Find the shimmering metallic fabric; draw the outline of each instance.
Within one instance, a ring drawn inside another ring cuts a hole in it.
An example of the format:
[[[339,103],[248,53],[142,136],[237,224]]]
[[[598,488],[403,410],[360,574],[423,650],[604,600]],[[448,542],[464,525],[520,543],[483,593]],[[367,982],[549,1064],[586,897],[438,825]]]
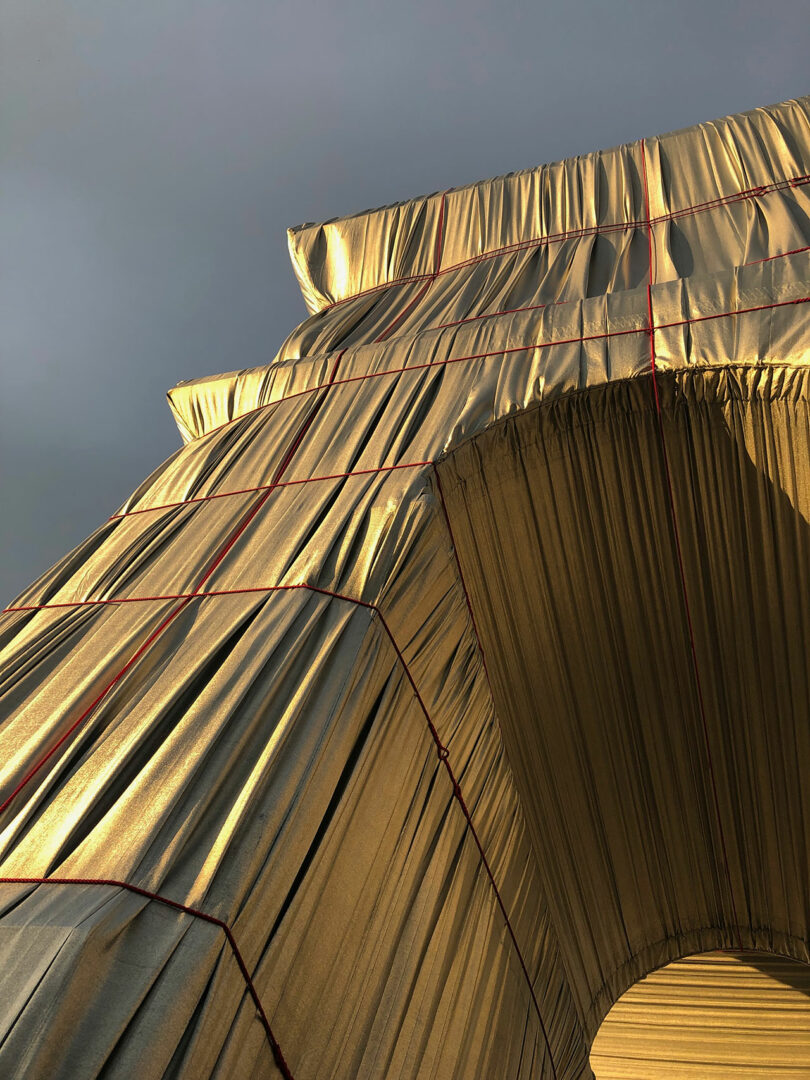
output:
[[[759,952],[733,955],[714,952],[673,962],[645,977],[622,996],[601,1026],[593,1045],[591,1061],[598,1080],[806,1080],[810,1058],[810,966]]]
[[[278,1078],[301,1080],[571,1080],[590,1077],[589,1050],[604,1015],[633,983],[670,960],[713,949],[761,950],[810,961],[810,796],[803,780],[810,760],[810,98],[321,225],[290,230],[290,252],[311,316],[289,336],[272,364],[183,383],[168,395],[185,443],[94,534],[12,603],[2,619],[0,763],[0,1076],[30,1080]],[[750,1023],[769,1022],[754,1000]]]

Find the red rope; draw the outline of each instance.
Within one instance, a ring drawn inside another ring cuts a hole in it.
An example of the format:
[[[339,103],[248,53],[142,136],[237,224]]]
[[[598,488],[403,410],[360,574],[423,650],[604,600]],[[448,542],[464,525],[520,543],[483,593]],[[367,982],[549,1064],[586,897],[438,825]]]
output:
[[[440,272],[441,260],[443,251],[444,237],[444,228],[446,208],[446,199],[447,191],[442,193],[439,213],[439,217],[434,258],[434,276]]]
[[[505,254],[544,244],[563,242],[568,239],[618,232],[665,222],[713,210],[719,207],[810,184],[810,175],[804,174],[798,176],[746,189],[662,214],[652,219],[647,209],[647,215],[644,219],[569,230],[532,238],[495,248],[437,271],[441,275]],[[326,311],[371,293],[396,285],[411,283],[435,276],[434,274],[416,274],[393,279],[325,305],[320,311]]]
[[[542,310],[548,307],[554,307],[576,302],[578,301],[567,300],[522,306],[509,309],[502,309],[492,312],[487,312],[444,323],[440,323],[424,329],[431,330],[436,330],[450,328],[481,320],[512,314],[538,310]]]
[[[223,498],[280,488],[372,475],[379,473],[433,465],[433,461],[424,460],[289,480],[278,480],[265,485],[229,490],[172,502],[133,509],[120,514],[112,515],[109,520],[120,520],[130,516]],[[417,365],[371,373],[320,385],[303,393],[314,393],[329,386],[447,365],[517,352],[630,335],[649,334],[649,324],[639,328],[539,343],[459,357]],[[655,330],[668,329],[810,302],[810,296],[730,311],[689,318],[656,325]],[[6,607],[1,613],[33,609],[27,606]],[[290,398],[282,398],[270,404],[277,404]],[[264,404],[251,412],[270,407]],[[234,423],[240,416],[227,423]],[[648,320],[650,306],[648,297]]]
[[[274,476],[273,480],[246,515],[240,524],[220,550],[200,580],[195,590],[196,594],[216,570],[259,512],[274,491],[303,439],[310,428],[325,399],[325,395],[320,398],[299,430],[292,444],[285,455]]]
[[[650,251],[650,270],[647,291],[648,315],[648,330],[650,342],[650,367],[656,414],[660,438],[669,505],[689,638],[691,655],[707,758],[708,769],[731,909],[739,948],[742,952],[741,932],[735,901],[726,841],[723,825],[710,739],[704,696],[699,668],[693,623],[690,606],[675,504],[674,491],[665,436],[663,417],[657,381],[655,339],[656,328],[652,305],[653,265],[652,226],[648,228]],[[649,220],[649,192],[647,176],[645,142],[641,141],[645,203]]]
[[[198,593],[172,594],[157,594],[142,596],[117,597],[66,602],[52,602],[35,605],[22,605],[6,608],[4,613],[102,606],[111,606],[128,603],[157,602],[172,600],[182,600],[203,599],[223,595],[236,595],[297,589],[304,587],[296,584],[265,587],[246,587],[231,589],[212,590]]]
[[[777,259],[810,251],[810,246],[806,246],[775,254],[767,257],[755,260],[742,264],[744,266],[756,265]]]
[[[386,328],[380,335],[373,340],[373,343],[381,343],[392,333],[420,302],[427,293],[435,280],[435,275],[432,275],[425,283],[423,287],[403,310]]]
[[[190,601],[192,594],[183,598],[181,603],[170,612],[147,638],[124,665],[104,687],[92,702],[68,728],[58,740],[26,774],[0,806],[0,815],[4,812],[15,798],[77,729],[81,726],[109,692],[146,651],[154,641]],[[24,608],[12,609],[11,610],[24,610]]]
[[[127,882],[111,879],[48,877],[0,877],[0,884],[105,886],[121,888],[147,899],[164,905],[216,926],[222,930],[228,942],[263,1026],[276,1063],[285,1080],[293,1080],[292,1074],[279,1045],[273,1034],[269,1021],[253,981],[229,925],[222,920],[212,915]]]

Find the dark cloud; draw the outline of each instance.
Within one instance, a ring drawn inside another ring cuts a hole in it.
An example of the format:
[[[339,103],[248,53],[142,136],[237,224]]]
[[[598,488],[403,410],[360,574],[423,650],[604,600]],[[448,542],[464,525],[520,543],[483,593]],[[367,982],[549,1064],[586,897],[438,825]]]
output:
[[[95,527],[179,441],[162,395],[176,380],[267,362],[304,311],[286,256],[285,228],[634,139],[806,92],[808,25],[805,3],[641,2],[414,0],[392,4],[369,0],[145,0],[131,4],[92,0],[4,0],[0,74],[3,105],[2,261],[2,569],[0,599],[8,599]]]

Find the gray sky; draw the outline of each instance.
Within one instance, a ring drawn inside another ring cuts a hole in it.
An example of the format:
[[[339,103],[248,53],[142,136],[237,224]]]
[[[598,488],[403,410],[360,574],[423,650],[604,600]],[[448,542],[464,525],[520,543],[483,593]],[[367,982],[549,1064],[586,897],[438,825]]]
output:
[[[0,446],[0,601],[6,602],[106,518],[140,480],[180,443],[163,394],[180,379],[269,362],[286,334],[306,316],[286,253],[285,227],[306,220],[319,220],[646,136],[808,92],[809,21],[806,0],[751,2],[528,0],[399,0],[2,0],[0,73],[2,181],[0,224],[2,376]]]

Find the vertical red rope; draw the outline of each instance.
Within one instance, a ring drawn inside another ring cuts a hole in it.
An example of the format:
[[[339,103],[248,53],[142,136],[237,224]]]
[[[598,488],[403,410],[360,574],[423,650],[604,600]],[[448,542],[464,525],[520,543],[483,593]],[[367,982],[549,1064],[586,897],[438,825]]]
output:
[[[654,254],[647,171],[645,141],[641,140],[642,168],[649,250],[649,276],[647,288],[648,328],[650,343],[650,368],[657,422],[659,432],[673,533],[687,624],[691,656],[705,746],[709,777],[731,910],[738,949],[743,949],[739,920],[736,907],[727,846],[723,824],[715,769],[713,760],[705,702],[700,672],[677,518],[673,485],[666,443],[663,417],[657,380],[655,340],[655,326],[652,301],[653,269]]]

